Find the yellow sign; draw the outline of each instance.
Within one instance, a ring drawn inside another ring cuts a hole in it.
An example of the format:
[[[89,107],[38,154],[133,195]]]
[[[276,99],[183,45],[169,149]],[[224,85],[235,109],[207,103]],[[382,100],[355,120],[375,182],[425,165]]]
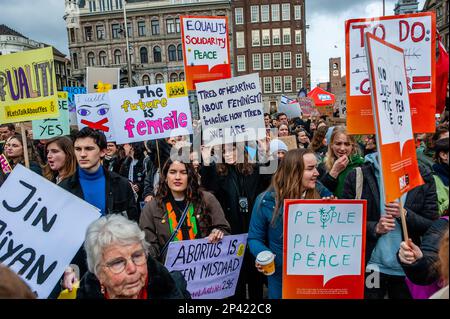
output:
[[[169,98],[184,97],[188,95],[187,93],[187,89],[186,82],[173,82],[169,83],[166,83],[166,87],[168,99]]]
[[[58,101],[53,55],[53,51],[51,47],[44,48],[0,56],[0,123],[8,123],[21,122],[42,119],[55,118],[59,116]]]

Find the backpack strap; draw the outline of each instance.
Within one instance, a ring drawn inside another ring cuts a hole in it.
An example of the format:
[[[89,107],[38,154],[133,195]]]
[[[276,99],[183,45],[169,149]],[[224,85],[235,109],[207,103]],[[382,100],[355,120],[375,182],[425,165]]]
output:
[[[356,194],[355,199],[361,199],[362,195],[363,181],[363,175],[361,167],[356,167]]]

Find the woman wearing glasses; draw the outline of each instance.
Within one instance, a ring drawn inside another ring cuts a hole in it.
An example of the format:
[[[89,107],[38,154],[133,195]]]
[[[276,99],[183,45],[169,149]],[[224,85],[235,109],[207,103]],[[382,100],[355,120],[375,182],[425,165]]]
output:
[[[77,291],[77,299],[185,299],[191,297],[186,289],[186,282],[181,272],[169,272],[165,267],[148,255],[149,244],[145,241],[145,235],[136,223],[120,215],[114,214],[101,218],[90,225],[87,230],[84,247],[87,255],[87,261],[89,272],[84,275]]]

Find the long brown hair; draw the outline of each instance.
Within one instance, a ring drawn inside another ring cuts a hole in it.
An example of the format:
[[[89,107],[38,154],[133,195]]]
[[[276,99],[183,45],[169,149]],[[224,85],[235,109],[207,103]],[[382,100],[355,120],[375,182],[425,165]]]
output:
[[[310,145],[309,147],[313,152],[317,152],[323,145],[323,141],[326,137],[326,134],[328,130],[328,128],[327,126],[323,126],[319,128],[315,130],[315,132]]]
[[[439,253],[439,259],[437,263],[439,273],[440,273],[441,277],[446,285],[449,283],[449,231],[447,228],[447,230],[444,234],[440,242]]]
[[[37,163],[38,165],[42,167],[42,162],[31,140],[27,138],[25,140],[27,148],[29,161],[33,161]],[[23,163],[25,159],[25,155],[24,142],[22,138],[22,135],[17,133],[12,136],[10,136],[7,140],[7,142],[12,139],[14,139],[18,140],[21,145],[22,145],[23,151],[22,157],[18,163]]]
[[[331,136],[328,146],[328,150],[324,160],[327,171],[331,170],[334,164],[334,163],[337,159],[333,151],[332,146],[334,142],[334,141],[338,135],[343,134],[346,136],[349,142],[352,146],[352,150],[350,156],[352,156],[358,154],[358,147],[354,137],[351,135],[349,135],[345,127],[343,126],[336,126],[333,130]]]
[[[255,169],[254,164],[250,163],[248,157],[248,153],[245,149],[244,143],[234,143],[232,148],[235,148],[236,152],[242,152],[244,161],[243,163],[238,163],[234,164],[236,168],[237,172],[245,176],[252,175]],[[230,164],[226,164],[224,160],[223,154],[225,153],[225,145],[223,145],[222,150],[222,163],[216,163],[216,170],[219,176],[228,176],[228,168]]]
[[[307,154],[314,154],[310,149],[295,149],[288,152],[280,163],[280,166],[272,178],[272,182],[271,185],[275,192],[275,201],[276,203],[272,218],[272,225],[274,225],[276,220],[280,214],[279,210],[284,204],[284,199],[300,199],[305,191],[302,186],[303,173],[305,168],[304,161],[304,156]],[[316,189],[307,189],[306,192],[305,199],[320,199],[320,196]]]
[[[76,155],[75,154],[73,142],[70,138],[65,136],[57,137],[48,140],[45,146],[45,154],[47,154],[48,145],[55,142],[57,146],[63,151],[66,156],[64,165],[62,171],[64,172],[62,177],[65,179],[71,176],[75,173],[77,165]],[[53,180],[59,173],[51,170],[49,164],[46,164],[43,169],[43,176],[49,180]]]

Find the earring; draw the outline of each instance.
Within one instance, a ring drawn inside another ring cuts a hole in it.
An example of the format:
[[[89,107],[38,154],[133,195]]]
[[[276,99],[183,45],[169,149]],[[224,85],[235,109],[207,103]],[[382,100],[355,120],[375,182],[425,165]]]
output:
[[[101,293],[104,294],[105,294],[105,288],[101,283]]]

